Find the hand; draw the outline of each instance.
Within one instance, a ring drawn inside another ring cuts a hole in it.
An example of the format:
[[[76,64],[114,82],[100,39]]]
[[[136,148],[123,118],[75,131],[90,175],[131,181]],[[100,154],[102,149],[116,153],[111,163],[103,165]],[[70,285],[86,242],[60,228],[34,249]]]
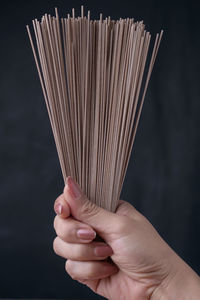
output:
[[[115,214],[109,212],[97,206],[88,200],[81,190],[77,183],[68,176],[68,182],[64,189],[64,193],[58,197],[55,203],[55,210],[58,214],[55,218],[54,225],[57,235],[54,241],[54,251],[59,255],[67,259],[66,266],[66,270],[73,279],[75,279],[91,288],[94,292],[111,300],[132,299],[136,300],[143,299],[172,299],[181,300],[185,299],[192,300],[200,299],[200,283],[199,278],[175,253],[164,241],[145,217],[140,214],[135,208],[126,202],[120,201]],[[105,242],[100,242],[94,239],[97,233]],[[110,256],[112,260],[111,262],[106,259]]]

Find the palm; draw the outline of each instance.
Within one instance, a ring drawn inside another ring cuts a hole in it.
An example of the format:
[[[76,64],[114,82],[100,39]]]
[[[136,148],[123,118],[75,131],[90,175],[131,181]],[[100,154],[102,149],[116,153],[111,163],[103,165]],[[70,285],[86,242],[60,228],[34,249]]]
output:
[[[91,288],[94,292],[107,298],[111,300],[114,299],[124,299],[122,300],[131,299],[129,295],[134,295],[134,300],[140,299],[144,299],[145,297],[147,292],[147,288],[142,283],[131,278],[123,272],[119,271],[118,273],[112,276],[103,279],[95,280],[89,280],[84,282],[87,286]]]

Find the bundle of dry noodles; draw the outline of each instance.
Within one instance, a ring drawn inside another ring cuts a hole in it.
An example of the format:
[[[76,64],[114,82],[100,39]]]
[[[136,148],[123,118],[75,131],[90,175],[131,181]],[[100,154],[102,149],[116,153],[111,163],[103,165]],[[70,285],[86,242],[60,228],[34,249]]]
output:
[[[59,18],[57,9],[55,9],[55,17],[45,14],[40,21],[33,19],[34,39],[33,41],[28,25],[27,28],[51,124],[64,180],[70,175],[78,182],[90,200],[111,211],[115,211],[120,195],[137,129],[146,91],[157,54],[163,32],[156,35],[152,52],[147,67],[147,59],[151,35],[145,28],[144,22],[136,22],[130,18],[114,21],[109,17],[104,19],[100,13],[100,20],[91,20],[89,10],[86,18],[83,8],[81,6],[81,17],[75,17],[75,9],[72,10],[72,17],[68,14],[66,18]]]

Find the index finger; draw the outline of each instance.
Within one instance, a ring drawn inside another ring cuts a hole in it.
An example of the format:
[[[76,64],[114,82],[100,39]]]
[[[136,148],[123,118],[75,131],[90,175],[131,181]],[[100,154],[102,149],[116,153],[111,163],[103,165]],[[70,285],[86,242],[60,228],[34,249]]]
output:
[[[65,219],[69,217],[71,213],[70,210],[70,208],[66,200],[65,199],[63,194],[61,194],[56,200],[54,204],[54,209],[57,215],[61,216],[60,217]]]

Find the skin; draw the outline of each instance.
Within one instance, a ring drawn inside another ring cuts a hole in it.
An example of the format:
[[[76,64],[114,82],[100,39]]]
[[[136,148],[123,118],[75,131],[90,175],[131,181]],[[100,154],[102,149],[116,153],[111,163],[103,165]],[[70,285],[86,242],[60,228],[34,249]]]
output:
[[[86,285],[96,293],[110,300],[128,300],[132,299],[136,300],[151,299],[160,300],[170,299],[195,300],[200,299],[200,279],[196,273],[169,247],[146,218],[142,215],[131,205],[124,201],[120,201],[115,214],[109,212],[97,206],[87,199],[77,184],[69,177],[63,193],[56,199],[54,207],[57,214],[54,221],[54,226],[57,236],[54,241],[53,246],[55,253],[66,259],[66,271],[72,278]],[[77,234],[81,228],[82,236]],[[98,238],[95,237],[97,233]]]

